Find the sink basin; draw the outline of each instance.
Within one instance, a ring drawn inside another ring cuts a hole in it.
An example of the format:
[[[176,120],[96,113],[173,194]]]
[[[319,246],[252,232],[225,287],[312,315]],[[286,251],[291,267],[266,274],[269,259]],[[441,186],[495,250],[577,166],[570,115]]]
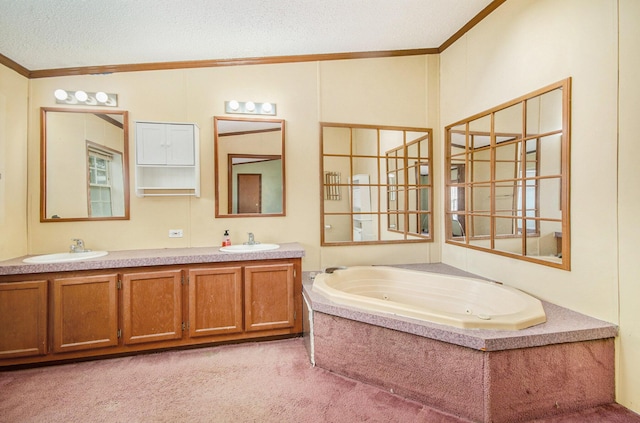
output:
[[[30,257],[23,260],[23,262],[27,263],[38,264],[57,263],[77,261],[99,257],[107,255],[109,251],[86,251],[88,252],[70,253],[72,252],[48,254]]]
[[[242,244],[223,247],[220,248],[220,251],[224,252],[233,253],[239,253],[258,252],[262,251],[275,250],[281,247],[277,244],[264,244],[256,244],[250,245]]]

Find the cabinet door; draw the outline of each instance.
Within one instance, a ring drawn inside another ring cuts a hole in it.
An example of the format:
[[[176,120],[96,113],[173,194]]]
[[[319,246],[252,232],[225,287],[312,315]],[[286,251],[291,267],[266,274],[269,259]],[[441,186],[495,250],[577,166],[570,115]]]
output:
[[[246,266],[244,275],[245,279],[245,331],[255,331],[294,327],[294,288],[293,263],[268,265]]]
[[[132,344],[177,339],[182,337],[182,304],[181,285],[182,275],[180,270],[147,272],[124,274],[122,278],[122,288],[123,300],[122,304],[123,320],[123,336],[124,344]]]
[[[165,128],[163,124],[151,123],[142,123],[136,123],[136,163],[143,165],[164,165],[167,161],[167,144]]]
[[[208,336],[242,332],[242,321],[243,317],[242,304],[242,267],[194,269],[189,271],[189,333],[190,337]]]
[[[0,283],[0,359],[42,355],[47,354],[47,281],[29,281],[31,282]]]
[[[166,134],[167,144],[166,165],[185,165],[190,166],[195,165],[194,130],[194,126],[190,124],[166,124]]]
[[[56,353],[114,346],[118,344],[117,332],[118,328],[117,309],[117,273],[104,275],[53,279],[53,307],[52,311],[53,349]]]

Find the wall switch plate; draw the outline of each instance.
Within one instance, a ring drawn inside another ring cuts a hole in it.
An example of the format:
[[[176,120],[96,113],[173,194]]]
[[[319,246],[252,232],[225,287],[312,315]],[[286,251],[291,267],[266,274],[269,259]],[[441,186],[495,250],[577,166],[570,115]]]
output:
[[[170,229],[169,232],[169,237],[172,238],[179,238],[183,237],[183,230],[181,229]]]

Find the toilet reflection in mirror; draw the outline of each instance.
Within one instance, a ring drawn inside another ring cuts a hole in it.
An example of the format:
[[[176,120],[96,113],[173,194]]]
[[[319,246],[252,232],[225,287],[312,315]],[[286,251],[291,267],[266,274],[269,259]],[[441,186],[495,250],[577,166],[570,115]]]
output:
[[[257,119],[214,117],[216,212],[216,217],[285,216],[285,170],[284,147],[285,137],[284,120],[274,119]]]

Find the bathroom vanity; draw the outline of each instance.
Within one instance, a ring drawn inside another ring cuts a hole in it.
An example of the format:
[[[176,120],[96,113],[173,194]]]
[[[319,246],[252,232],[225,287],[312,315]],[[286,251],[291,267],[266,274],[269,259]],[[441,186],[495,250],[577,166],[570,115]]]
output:
[[[22,261],[23,257],[0,263],[0,367],[24,364],[51,362],[199,345],[267,338],[296,336],[302,333],[301,259],[305,251],[296,243],[289,243],[268,251],[233,253],[220,252],[218,247],[117,251],[102,257],[83,261],[46,264],[29,264]]]

